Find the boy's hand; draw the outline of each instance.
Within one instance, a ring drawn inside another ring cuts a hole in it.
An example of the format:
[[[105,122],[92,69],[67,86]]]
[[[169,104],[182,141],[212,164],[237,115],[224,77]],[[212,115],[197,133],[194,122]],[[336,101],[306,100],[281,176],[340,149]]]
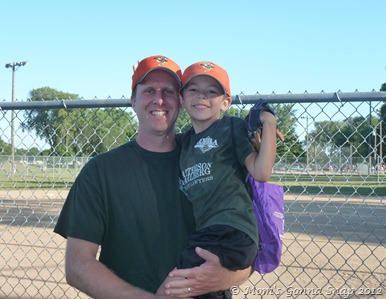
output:
[[[270,113],[275,116],[274,112],[269,106],[266,101],[260,99],[250,110],[248,114],[245,119],[247,126],[248,131],[250,140],[254,146],[257,152],[259,151],[261,142],[262,131],[263,127],[263,123],[261,119],[261,112],[265,111]],[[284,141],[284,136],[280,130],[276,127],[276,134],[278,138],[282,141]]]

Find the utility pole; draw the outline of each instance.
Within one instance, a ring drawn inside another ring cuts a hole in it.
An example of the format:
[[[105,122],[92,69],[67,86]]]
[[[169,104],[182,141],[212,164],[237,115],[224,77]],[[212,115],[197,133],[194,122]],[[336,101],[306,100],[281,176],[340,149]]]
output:
[[[11,167],[11,176],[16,173],[15,154],[14,135],[15,135],[14,120],[14,110],[11,110],[11,155],[10,159]],[[12,102],[16,101],[15,100],[15,73],[17,69],[21,66],[23,66],[27,65],[27,64],[27,61],[19,62],[8,63],[4,66],[7,68],[11,68],[12,70]]]
[[[381,117],[380,124],[380,168],[383,172],[383,141],[382,128],[383,120]]]
[[[374,171],[377,171],[378,166],[377,155],[377,129],[376,131],[377,126],[374,126],[373,130],[374,142],[374,146],[373,150],[374,156]]]
[[[383,171],[383,140],[383,131],[382,133],[383,127],[382,129],[383,121],[383,117],[381,113],[381,109],[378,109],[377,111],[379,114],[379,124],[380,130],[379,128],[380,134],[380,151],[378,157],[378,162],[380,170]]]
[[[309,117],[307,116],[301,116],[302,119],[306,119],[306,146],[307,150],[306,155],[306,162],[307,166],[306,167],[308,171],[309,165],[309,152],[308,154],[309,148],[309,128],[308,130],[309,122],[308,124]]]

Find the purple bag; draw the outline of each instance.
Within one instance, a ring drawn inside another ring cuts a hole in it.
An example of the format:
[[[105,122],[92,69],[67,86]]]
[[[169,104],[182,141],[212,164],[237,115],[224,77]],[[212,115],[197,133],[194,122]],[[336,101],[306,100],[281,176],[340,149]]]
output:
[[[281,260],[282,250],[282,240],[284,232],[284,191],[282,186],[265,182],[258,182],[250,175],[248,177],[251,189],[254,213],[257,220],[259,236],[259,245],[258,252],[253,265],[252,266],[253,270],[263,274],[271,272],[279,266]],[[235,152],[234,131],[233,116],[231,120],[232,140],[234,152]]]
[[[249,175],[249,180],[252,191],[254,212],[257,220],[259,233],[259,249],[252,268],[259,273],[263,274],[271,272],[279,266],[281,260],[282,250],[282,240],[284,232],[284,191],[282,186],[265,182],[259,182]]]

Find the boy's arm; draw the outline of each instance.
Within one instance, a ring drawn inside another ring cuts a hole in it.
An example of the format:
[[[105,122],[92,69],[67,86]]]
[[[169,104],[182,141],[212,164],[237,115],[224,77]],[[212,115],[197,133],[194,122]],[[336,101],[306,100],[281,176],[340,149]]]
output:
[[[192,297],[212,292],[230,289],[233,286],[241,285],[243,283],[249,278],[252,272],[251,268],[243,269],[245,270],[232,271],[222,267],[218,257],[210,252],[206,250],[197,247],[196,250],[197,254],[206,260],[201,266],[188,269],[180,269],[170,272],[169,276],[174,277],[181,277],[186,279],[181,279],[169,281],[163,284],[165,287],[165,294],[170,296],[187,297]]]
[[[253,176],[255,180],[263,182],[268,181],[272,173],[272,169],[276,158],[276,131],[277,125],[275,116],[269,112],[263,110],[260,114],[260,120],[263,126],[261,141],[259,152],[253,152],[249,155],[247,157],[245,161],[245,165],[249,173]]]

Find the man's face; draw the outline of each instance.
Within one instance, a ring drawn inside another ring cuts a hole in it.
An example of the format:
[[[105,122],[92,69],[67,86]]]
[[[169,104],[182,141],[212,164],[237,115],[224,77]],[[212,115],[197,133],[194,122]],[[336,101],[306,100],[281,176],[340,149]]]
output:
[[[170,132],[174,127],[175,122],[179,114],[180,109],[179,96],[179,85],[174,77],[169,72],[162,70],[153,70],[145,77],[141,83],[137,85],[136,90],[132,99],[132,106],[138,118],[140,134],[161,135]]]

